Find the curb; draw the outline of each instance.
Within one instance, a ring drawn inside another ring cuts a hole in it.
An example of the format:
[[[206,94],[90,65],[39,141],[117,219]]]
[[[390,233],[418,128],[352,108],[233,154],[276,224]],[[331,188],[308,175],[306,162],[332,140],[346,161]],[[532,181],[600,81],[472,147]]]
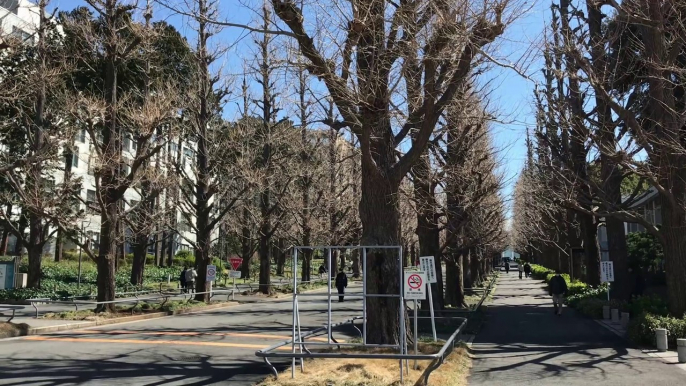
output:
[[[161,318],[180,315],[199,313],[212,310],[237,306],[241,304],[237,302],[229,302],[188,309],[184,309],[166,312],[161,312],[138,315],[93,321],[69,323],[51,326],[29,328],[25,334],[18,336],[24,336],[37,335],[70,330],[99,326],[118,324]],[[17,336],[6,334],[1,334],[0,339],[16,337]]]

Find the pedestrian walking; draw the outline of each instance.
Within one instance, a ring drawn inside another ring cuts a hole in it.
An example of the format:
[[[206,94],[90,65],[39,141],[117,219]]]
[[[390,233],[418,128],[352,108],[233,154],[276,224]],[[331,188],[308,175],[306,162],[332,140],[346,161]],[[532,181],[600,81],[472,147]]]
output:
[[[325,272],[326,274],[326,269],[323,264],[321,266],[320,264],[319,270],[320,278],[323,277],[324,277]]]
[[[518,265],[519,279],[522,279],[524,270],[524,266],[523,266],[520,261],[520,263]]]
[[[531,267],[529,263],[527,261],[524,266],[525,277],[528,278],[530,276],[531,272]]]
[[[182,293],[186,293],[186,273],[188,269],[188,267],[186,266],[184,266],[183,270],[182,270],[180,275],[179,280],[180,289]]]
[[[344,293],[346,286],[347,288],[348,282],[347,276],[344,272],[342,268],[336,277],[335,282],[335,283],[339,296],[339,302],[344,302]]]
[[[549,282],[549,293],[552,297],[554,306],[554,313],[561,316],[564,299],[564,297],[567,292],[567,285],[565,280],[560,274],[559,270],[556,270],[556,274],[553,276]]]
[[[195,283],[196,279],[198,276],[197,272],[194,267],[192,267],[186,271],[186,283],[187,293],[191,293],[195,292]]]
[[[508,261],[506,261],[505,264],[505,269],[506,273],[508,273],[509,275],[510,265]]]

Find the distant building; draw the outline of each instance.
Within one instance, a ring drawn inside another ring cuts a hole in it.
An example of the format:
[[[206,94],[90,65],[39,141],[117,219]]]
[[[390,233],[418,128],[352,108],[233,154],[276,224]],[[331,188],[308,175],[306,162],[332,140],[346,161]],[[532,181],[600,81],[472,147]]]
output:
[[[662,225],[661,200],[657,190],[652,186],[646,191],[634,199],[634,203],[629,208],[636,212],[653,225]],[[603,224],[598,229],[598,238],[601,254],[601,260],[605,261],[609,260],[609,250],[606,230]],[[624,222],[625,231],[625,235],[638,232],[644,232],[646,228],[642,225],[637,223]]]

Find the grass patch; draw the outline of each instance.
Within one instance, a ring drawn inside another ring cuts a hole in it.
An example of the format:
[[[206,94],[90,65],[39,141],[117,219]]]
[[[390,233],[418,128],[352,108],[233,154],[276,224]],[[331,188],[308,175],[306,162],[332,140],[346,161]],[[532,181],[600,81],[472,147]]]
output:
[[[137,305],[124,305],[116,307],[116,312],[108,312],[96,313],[91,309],[87,309],[44,314],[41,318],[46,319],[73,320],[78,320],[93,321],[105,319],[111,319],[143,314],[164,312],[168,313],[176,311],[189,310],[206,306],[209,304],[221,304],[230,302],[218,301],[214,301],[210,303],[201,302],[193,300],[187,301],[182,301],[171,301],[164,303],[154,303],[142,302]]]
[[[304,374],[297,369],[295,379],[291,379],[290,368],[280,374],[278,380],[272,376],[261,382],[258,386],[377,386],[400,385],[399,365],[397,360],[379,360],[345,358],[343,359],[318,359],[306,361]],[[461,346],[455,348],[452,353],[448,356],[441,367],[431,373],[428,385],[453,386],[461,386],[466,385],[466,379],[472,362],[465,347]],[[405,385],[424,385],[418,381],[425,370],[430,365],[431,361],[418,361],[418,370],[413,369],[414,361],[410,361],[409,375],[405,375]],[[422,353],[431,354],[438,352],[442,345],[433,343],[420,343],[419,348]],[[340,352],[374,352],[379,353],[385,351],[377,349],[359,350],[345,349]]]
[[[12,337],[23,336],[27,335],[30,327],[28,324],[24,323],[17,324],[9,322],[0,323],[0,338],[7,338]]]

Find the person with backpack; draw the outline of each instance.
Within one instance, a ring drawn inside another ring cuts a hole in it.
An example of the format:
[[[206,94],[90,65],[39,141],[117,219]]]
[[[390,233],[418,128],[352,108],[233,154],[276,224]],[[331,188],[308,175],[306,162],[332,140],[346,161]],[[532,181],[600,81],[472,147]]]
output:
[[[530,276],[531,272],[531,267],[529,263],[528,262],[524,264],[524,269],[525,277],[528,278]]]
[[[198,276],[197,272],[194,267],[192,267],[186,271],[186,276],[185,274],[187,293],[191,293],[195,292],[195,283],[196,279]]]
[[[347,276],[344,272],[342,268],[336,277],[335,282],[336,287],[338,291],[339,297],[339,302],[344,302],[344,293],[346,286],[347,288],[348,282]]]
[[[189,267],[185,266],[181,272],[179,279],[180,289],[182,293],[186,293],[186,273]]]
[[[520,261],[518,265],[519,279],[522,279],[524,270],[524,266],[523,266]]]
[[[554,311],[556,315],[561,315],[564,299],[564,297],[567,292],[567,285],[565,280],[557,269],[554,276],[550,279],[549,284],[549,293],[552,297],[554,306]]]

